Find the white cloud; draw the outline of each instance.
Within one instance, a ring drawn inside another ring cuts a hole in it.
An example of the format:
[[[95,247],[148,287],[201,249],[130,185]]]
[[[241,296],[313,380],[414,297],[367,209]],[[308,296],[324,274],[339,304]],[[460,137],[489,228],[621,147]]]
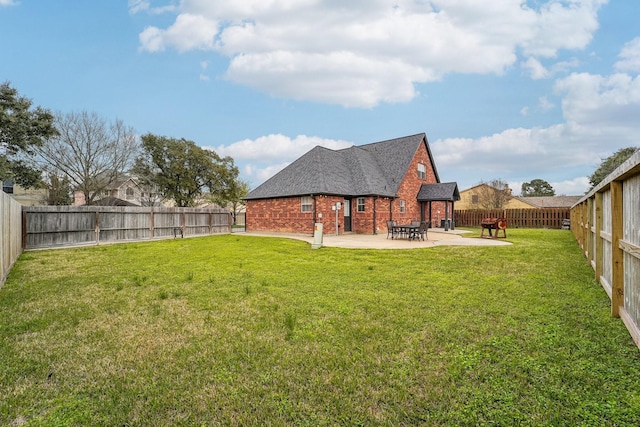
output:
[[[215,147],[207,147],[215,150],[219,155],[232,157],[237,164],[243,164],[242,170],[245,178],[255,185],[259,184],[274,175],[285,167],[291,162],[316,146],[321,146],[335,150],[349,147],[355,145],[351,142],[303,135],[299,135],[294,138],[279,134],[273,134],[253,139],[246,139],[227,145],[222,145]]]
[[[523,29],[532,33],[522,43],[525,55],[551,58],[557,55],[558,50],[563,49],[569,50],[582,49],[588,45],[599,26],[597,19],[597,13],[600,7],[608,2],[608,0],[571,0],[567,1],[549,1],[543,4],[538,11],[535,21],[528,27]],[[520,7],[521,2],[509,2]]]
[[[462,177],[475,173],[476,179],[463,185],[473,185],[482,179],[491,179],[496,177],[525,176],[544,179],[550,182],[558,194],[582,195],[589,187],[588,175],[607,157],[618,149],[638,145],[637,136],[640,132],[640,76],[621,73],[604,76],[585,73],[574,73],[569,76],[558,80],[555,85],[555,92],[562,97],[562,111],[565,122],[544,128],[525,128],[509,129],[492,135],[479,138],[450,138],[438,140],[430,144],[440,170],[455,170]],[[540,97],[539,108],[543,110],[553,107],[546,97]],[[577,170],[588,171],[582,176],[574,176]],[[525,107],[521,112],[525,114],[529,111]],[[628,52],[628,43],[622,52]],[[485,175],[477,177],[478,171]],[[556,177],[553,182],[548,176]]]
[[[640,36],[631,41],[626,44],[619,55],[620,60],[615,64],[615,68],[622,71],[640,72]]]
[[[210,79],[209,75],[205,73],[209,65],[209,61],[201,61],[200,64],[201,72],[199,77],[201,81],[209,81]]]
[[[355,144],[347,141],[328,139],[303,135],[292,138],[279,134],[272,134],[260,137],[254,140],[248,139],[242,140],[226,146],[222,145],[214,148],[217,153],[224,156],[230,156],[237,160],[270,160],[275,159],[292,161],[311,149],[317,145],[332,149],[338,149],[350,147]]]
[[[286,163],[281,163],[270,165],[263,167],[257,167],[253,165],[246,165],[243,171],[245,176],[249,177],[255,183],[262,183],[276,174],[290,164],[289,162],[284,162]]]
[[[13,0],[0,0],[0,7],[3,7],[17,5],[18,3],[17,1]]]
[[[526,61],[522,62],[521,66],[533,80],[548,79],[560,73],[563,73],[570,69],[578,66],[579,62],[575,58],[568,61],[562,61],[554,63],[548,68],[543,65],[539,59],[530,56]]]
[[[570,180],[566,180],[557,182],[549,182],[555,191],[555,194],[559,196],[562,195],[580,195],[584,194],[587,189],[591,187],[591,185],[587,176],[579,177]]]
[[[523,65],[536,78],[548,78],[554,67],[545,68],[538,58],[554,58],[560,50],[584,49],[598,28],[597,13],[604,0],[548,1],[536,8],[520,0],[497,0],[490,2],[471,0],[398,0],[392,4],[383,0],[341,2],[312,0],[251,0],[231,2],[213,2],[206,0],[182,0],[175,22],[166,28],[148,27],[139,36],[141,49],[152,53],[171,48],[181,51],[204,50],[216,52],[231,58],[226,78],[276,96],[338,104],[349,107],[371,107],[381,103],[407,102],[417,96],[416,84],[437,81],[448,73],[499,74],[518,61],[517,52],[524,52]],[[130,9],[145,9],[147,1],[130,1]]]
[[[153,7],[149,0],[129,0],[128,5],[129,9],[129,13],[133,15],[140,12],[145,12],[156,15],[169,12],[173,12],[177,10],[177,7],[174,5],[168,5],[157,7]]]
[[[539,60],[533,57],[529,57],[526,61],[522,63],[522,67],[527,70],[531,78],[535,80],[548,78],[551,74],[549,70],[544,67]]]
[[[214,43],[214,38],[218,30],[218,25],[216,21],[210,20],[205,17],[199,15],[185,14],[180,14],[173,25],[166,30],[162,30],[155,27],[148,27],[138,36],[141,43],[142,49],[151,52],[163,51],[168,46],[174,47],[180,52],[184,52],[195,49],[212,50]]]
[[[554,108],[554,104],[549,101],[548,101],[547,97],[540,97],[539,100],[539,109],[544,112],[546,112]]]
[[[628,133],[629,128],[638,131],[640,112],[640,77],[621,73],[605,76],[596,75],[585,73],[575,73],[556,82],[555,89],[556,93],[564,95],[562,103],[563,115],[570,125],[588,127],[596,135],[609,134],[610,138],[627,139],[631,136],[637,140],[634,135]]]

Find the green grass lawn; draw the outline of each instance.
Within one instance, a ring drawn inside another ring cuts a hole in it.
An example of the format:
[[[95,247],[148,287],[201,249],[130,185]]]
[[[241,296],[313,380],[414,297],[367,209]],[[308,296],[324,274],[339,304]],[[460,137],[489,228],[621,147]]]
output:
[[[23,253],[0,292],[0,425],[40,426],[83,425],[436,425],[590,425],[640,425],[640,353],[620,320],[611,318],[608,297],[593,277],[593,271],[568,231],[509,229],[509,247],[442,247],[408,250],[353,250],[334,248],[311,249],[305,241],[230,235]]]

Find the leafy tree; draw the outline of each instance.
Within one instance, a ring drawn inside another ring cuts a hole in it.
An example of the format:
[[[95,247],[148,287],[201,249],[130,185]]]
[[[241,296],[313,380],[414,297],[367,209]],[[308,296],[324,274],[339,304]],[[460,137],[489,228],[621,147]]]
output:
[[[132,128],[126,126],[119,120],[109,123],[95,113],[81,112],[80,113],[56,114],[55,119],[59,134],[49,138],[40,146],[36,148],[37,160],[44,171],[59,177],[66,177],[70,185],[84,194],[85,203],[90,204],[112,183],[129,171],[139,151],[139,144],[135,133]]]
[[[478,205],[483,209],[501,209],[511,197],[511,191],[508,185],[508,183],[500,179],[495,179],[486,182],[481,180],[477,195],[478,197]]]
[[[246,204],[243,199],[248,193],[250,189],[249,185],[247,182],[240,180],[234,180],[231,184],[230,188],[220,193],[211,196],[211,201],[222,207],[230,206],[233,217],[233,223],[236,224],[237,219],[237,215]]]
[[[535,179],[530,182],[524,182],[521,187],[521,196],[525,197],[542,196],[555,196],[555,191],[551,185],[547,181],[540,179]]]
[[[603,159],[601,165],[593,173],[589,178],[592,190],[595,187],[619,166],[623,163],[637,151],[639,147],[629,147],[627,148],[620,149],[606,159]]]
[[[206,150],[198,146],[194,142],[183,139],[178,139],[148,134],[141,137],[143,154],[137,159],[134,173],[139,176],[148,177],[150,183],[154,183],[164,198],[174,200],[177,206],[182,207],[194,206],[196,202],[208,192],[214,197],[220,197],[231,192],[239,171],[230,157],[221,157],[212,150]]]
[[[61,178],[53,174],[49,174],[48,181],[44,184],[48,191],[47,202],[48,205],[58,206],[67,205],[71,205],[73,201],[71,195],[71,186],[68,177],[65,176]]]
[[[8,82],[0,85],[0,180],[11,178],[25,188],[34,187],[40,182],[41,174],[39,170],[33,167],[25,160],[33,154],[34,147],[42,146],[44,140],[57,134],[54,124],[54,117],[49,111],[38,106],[33,109],[31,100],[20,96],[16,89],[12,88]]]

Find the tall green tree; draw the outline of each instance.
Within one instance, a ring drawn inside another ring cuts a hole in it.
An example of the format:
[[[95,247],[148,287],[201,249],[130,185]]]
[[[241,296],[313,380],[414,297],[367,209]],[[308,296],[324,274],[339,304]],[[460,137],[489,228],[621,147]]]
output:
[[[236,224],[237,220],[237,215],[246,204],[243,198],[248,194],[250,187],[246,181],[240,180],[234,180],[230,187],[222,192],[211,196],[211,201],[222,207],[229,207],[233,217],[233,223]]]
[[[555,191],[551,185],[547,181],[540,179],[535,179],[530,182],[524,182],[521,187],[521,196],[525,197],[544,196],[555,196]]]
[[[48,205],[58,206],[67,205],[71,205],[73,201],[72,196],[72,189],[68,177],[65,176],[61,178],[53,174],[49,174],[43,185],[44,185],[47,190],[47,199],[46,201]]]
[[[38,106],[32,109],[32,101],[19,95],[17,90],[13,88],[7,82],[0,85],[0,180],[11,178],[24,188],[34,187],[40,182],[41,176],[39,169],[32,166],[28,160],[34,153],[34,148],[42,145],[46,139],[54,136],[58,133],[54,124],[54,117],[49,111]]]
[[[174,200],[178,207],[192,207],[208,193],[212,196],[222,195],[230,192],[237,178],[239,172],[231,157],[221,157],[212,150],[206,150],[196,145],[193,141],[171,138],[151,134],[147,134],[141,137],[142,145],[142,155],[138,157],[134,171],[136,175],[145,177],[156,186],[164,198]]]
[[[595,187],[601,182],[612,172],[638,150],[638,147],[628,147],[626,148],[620,149],[610,156],[605,159],[603,159],[600,165],[589,178],[592,190]]]

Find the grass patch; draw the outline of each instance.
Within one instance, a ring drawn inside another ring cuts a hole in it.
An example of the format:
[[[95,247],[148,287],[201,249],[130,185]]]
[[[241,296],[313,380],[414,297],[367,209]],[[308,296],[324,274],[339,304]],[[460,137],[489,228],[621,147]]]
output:
[[[510,247],[442,247],[408,250],[353,250],[334,248],[311,249],[307,243],[284,239],[229,235],[26,253],[17,261],[0,294],[0,425],[332,425],[640,425],[640,354],[621,321],[610,317],[609,301],[569,232],[563,230],[509,230]]]

